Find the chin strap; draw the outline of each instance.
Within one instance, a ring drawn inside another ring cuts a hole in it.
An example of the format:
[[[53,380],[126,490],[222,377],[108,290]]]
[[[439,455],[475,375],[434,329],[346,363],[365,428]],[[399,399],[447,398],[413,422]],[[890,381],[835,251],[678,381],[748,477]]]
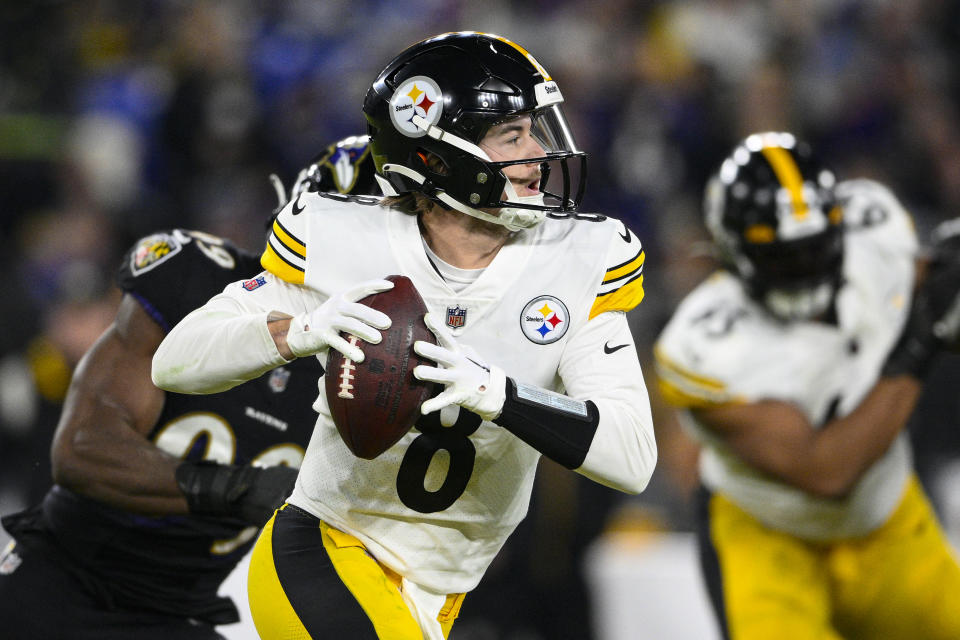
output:
[[[454,198],[445,192],[439,191],[434,197],[451,208],[467,215],[506,227],[510,231],[518,231],[536,226],[545,219],[545,212],[540,210],[531,210],[508,207],[499,208],[499,215],[493,215],[484,211],[469,206]],[[535,204],[542,204],[542,195],[521,198],[517,197],[507,201]],[[507,181],[508,189],[512,191],[512,185]]]

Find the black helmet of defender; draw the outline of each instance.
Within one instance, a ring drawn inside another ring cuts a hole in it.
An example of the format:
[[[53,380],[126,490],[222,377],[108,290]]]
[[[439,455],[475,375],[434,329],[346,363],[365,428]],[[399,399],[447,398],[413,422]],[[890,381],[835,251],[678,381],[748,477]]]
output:
[[[842,281],[843,243],[842,212],[834,197],[835,176],[815,159],[809,145],[784,132],[767,132],[749,135],[737,146],[708,183],[705,196],[706,224],[729,269],[741,279],[751,297],[763,304],[772,314],[783,320],[809,320],[820,316],[831,307]]]
[[[306,179],[310,181],[311,188],[324,192],[358,195],[381,195],[375,176],[375,170],[370,152],[368,135],[349,136],[331,144],[313,160],[307,169]]]
[[[578,150],[562,110],[563,96],[546,70],[522,47],[500,36],[476,32],[456,32],[433,37],[411,46],[389,63],[370,88],[363,103],[379,182],[385,196],[419,191],[443,206],[517,230],[534,226],[548,213],[562,215],[576,210],[584,193],[586,155]],[[520,116],[531,116],[532,133],[546,152],[544,157],[494,163],[477,144],[491,126]],[[512,164],[541,164],[541,194],[519,198],[501,169]],[[428,164],[429,155],[437,156],[444,166],[435,171]],[[481,209],[500,209],[495,216]]]
[[[301,170],[292,188],[288,199],[281,180],[275,175],[270,176],[277,194],[279,203],[266,221],[266,228],[268,232],[272,229],[274,221],[284,206],[291,200],[296,200],[303,191],[317,191],[348,196],[380,196],[380,190],[375,178],[375,169],[370,152],[368,135],[346,137],[327,146],[324,151],[315,157],[308,166]]]

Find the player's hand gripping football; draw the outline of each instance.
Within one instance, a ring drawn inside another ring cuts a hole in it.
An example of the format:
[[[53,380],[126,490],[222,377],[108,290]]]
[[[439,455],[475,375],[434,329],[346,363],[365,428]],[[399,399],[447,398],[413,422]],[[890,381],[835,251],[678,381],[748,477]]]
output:
[[[414,351],[421,356],[436,362],[437,366],[418,365],[412,372],[417,379],[439,383],[445,385],[444,391],[421,404],[421,412],[425,415],[451,405],[458,405],[478,415],[485,420],[492,420],[501,413],[506,397],[506,377],[504,371],[498,367],[486,364],[471,347],[459,344],[449,330],[429,313],[424,316],[424,322],[437,338],[438,344],[421,341],[414,342]]]
[[[362,362],[364,356],[359,346],[351,344],[340,335],[341,331],[355,336],[371,344],[378,344],[382,338],[380,330],[390,328],[391,320],[388,316],[357,301],[369,295],[392,289],[395,283],[382,279],[364,282],[333,296],[317,308],[292,318],[286,337],[287,344],[293,354],[299,357],[323,353],[329,348],[335,349],[354,362]]]
[[[960,351],[960,217],[940,224],[932,234],[925,279],[916,289],[909,318],[899,341],[892,351],[884,368],[884,375],[896,375],[904,372],[921,378],[928,371],[936,354],[942,350]]]

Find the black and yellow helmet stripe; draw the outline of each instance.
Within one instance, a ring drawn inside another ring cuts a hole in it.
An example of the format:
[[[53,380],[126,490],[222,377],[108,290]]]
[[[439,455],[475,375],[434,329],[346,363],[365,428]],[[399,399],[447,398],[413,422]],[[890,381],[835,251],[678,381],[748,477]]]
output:
[[[801,219],[807,215],[808,211],[807,205],[803,195],[803,188],[804,180],[793,154],[785,148],[773,146],[766,146],[761,149],[763,155],[769,163],[781,185],[789,192],[793,208],[793,215]]]

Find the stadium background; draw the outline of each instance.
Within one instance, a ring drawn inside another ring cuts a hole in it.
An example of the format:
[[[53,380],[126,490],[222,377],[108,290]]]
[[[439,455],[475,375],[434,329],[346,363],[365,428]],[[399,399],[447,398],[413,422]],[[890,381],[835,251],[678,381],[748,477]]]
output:
[[[789,129],[811,140],[841,177],[868,176],[890,184],[913,213],[921,234],[960,211],[960,3],[917,0],[706,0],[631,2],[627,0],[410,0],[235,0],[91,0],[84,2],[19,1],[0,6],[0,266],[4,279],[0,341],[0,514],[34,501],[49,485],[48,447],[73,366],[111,318],[118,298],[112,280],[120,255],[134,239],[157,229],[178,226],[219,234],[255,251],[264,240],[264,221],[276,199],[266,176],[273,171],[288,182],[329,141],[365,130],[360,105],[369,82],[392,55],[421,38],[448,30],[474,29],[503,34],[530,49],[559,82],[579,145],[590,154],[588,192],[583,209],[621,217],[641,236],[647,250],[646,300],[631,316],[654,402],[661,458],[651,489],[639,497],[620,496],[544,464],[530,517],[510,542],[456,628],[455,638],[663,637],[701,636],[688,625],[704,614],[692,568],[688,534],[696,452],[657,398],[648,348],[677,300],[713,266],[703,252],[699,194],[709,172],[737,139],[754,130]],[[919,467],[953,538],[960,538],[960,398],[952,389],[960,368],[952,359],[940,365],[912,428]],[[633,633],[616,631],[620,625],[641,624]]]

